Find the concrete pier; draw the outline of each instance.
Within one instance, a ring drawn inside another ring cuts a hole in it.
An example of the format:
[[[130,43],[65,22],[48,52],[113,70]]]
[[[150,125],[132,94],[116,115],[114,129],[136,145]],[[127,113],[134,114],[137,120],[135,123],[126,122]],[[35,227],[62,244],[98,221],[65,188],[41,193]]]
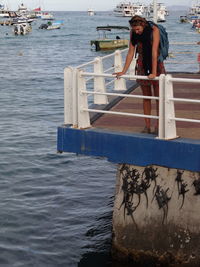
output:
[[[113,240],[112,253],[114,258],[123,264],[132,263],[134,267],[139,266],[200,266],[200,242],[200,215],[199,211],[200,201],[200,173],[156,166],[154,165],[143,167],[125,164],[121,164],[118,168],[115,199],[113,217]]]
[[[189,119],[185,122],[180,120],[176,125],[178,138],[171,140],[158,139],[155,134],[146,134],[140,133],[144,126],[143,118],[124,117],[120,115],[106,114],[93,117],[91,128],[79,129],[70,125],[64,125],[58,128],[57,151],[62,152],[70,152],[90,156],[104,157],[110,161],[118,164],[116,191],[113,216],[113,237],[112,252],[113,258],[120,262],[118,266],[165,267],[184,266],[195,267],[200,266],[200,215],[199,211],[200,203],[200,127],[194,120],[200,120],[199,103],[182,103],[175,103],[176,116]],[[131,98],[123,97],[113,105],[104,108],[116,112],[131,112],[143,115],[142,100]],[[200,99],[199,84],[177,82],[174,86],[174,94],[176,98]],[[172,77],[182,77],[200,79],[200,74],[176,74]],[[137,95],[141,94],[141,88],[135,88],[129,93]],[[154,102],[151,114],[156,114]],[[193,118],[193,123],[188,121]]]

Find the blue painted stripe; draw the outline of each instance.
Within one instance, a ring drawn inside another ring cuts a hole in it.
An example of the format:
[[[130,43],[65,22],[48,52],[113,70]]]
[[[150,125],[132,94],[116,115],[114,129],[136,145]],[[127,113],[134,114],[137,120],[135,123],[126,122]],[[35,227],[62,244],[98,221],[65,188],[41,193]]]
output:
[[[142,166],[151,165],[157,165],[172,168],[194,171],[200,171],[200,140],[184,139],[181,138],[169,141],[156,139],[154,135],[142,134],[134,134],[102,130],[103,129],[93,129],[81,130],[68,127],[58,127],[57,146],[57,150],[61,152],[71,152],[85,155],[105,157],[110,161],[116,163],[124,163]]]

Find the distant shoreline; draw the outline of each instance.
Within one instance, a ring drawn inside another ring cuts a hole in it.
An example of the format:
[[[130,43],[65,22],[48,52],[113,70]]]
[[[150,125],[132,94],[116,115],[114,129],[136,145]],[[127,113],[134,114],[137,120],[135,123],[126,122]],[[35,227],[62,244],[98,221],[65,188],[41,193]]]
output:
[[[167,9],[170,11],[175,11],[173,12],[181,11],[185,11],[189,10],[190,7],[188,6],[180,6],[182,5],[178,6],[177,5],[175,6],[167,6]],[[87,12],[87,10],[47,10],[45,11],[52,12]],[[112,9],[108,10],[95,10],[95,12],[111,12],[114,10]]]

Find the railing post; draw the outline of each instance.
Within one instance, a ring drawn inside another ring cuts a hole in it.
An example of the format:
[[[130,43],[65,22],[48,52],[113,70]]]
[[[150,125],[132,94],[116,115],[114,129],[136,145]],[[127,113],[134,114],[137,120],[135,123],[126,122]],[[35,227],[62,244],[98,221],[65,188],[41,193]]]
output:
[[[77,71],[76,69],[71,67],[68,67],[64,69],[64,123],[65,125],[70,124],[71,124],[75,127],[77,127],[78,122],[77,119],[77,79],[76,75]]]
[[[64,69],[64,123],[65,125],[69,124],[73,124],[73,102],[73,96],[72,81],[72,77],[73,69],[70,67],[68,67]]]
[[[129,75],[134,75],[132,76],[136,75],[136,65],[138,56],[136,52],[136,46],[135,49],[133,59],[131,62],[130,67],[129,65],[129,70],[128,71]],[[130,80],[135,80],[132,78],[130,78]]]
[[[106,92],[105,83],[105,78],[103,77],[94,77],[94,92],[99,92],[104,93]],[[95,60],[94,67],[94,73],[101,74],[103,74],[103,68],[102,59],[99,57],[98,56]],[[101,95],[95,94],[94,97],[94,104],[106,104],[108,103],[108,99],[106,95]]]
[[[72,106],[73,110],[73,127],[77,127],[78,125],[78,115],[77,111],[78,101],[78,95],[77,78],[77,71],[79,71],[75,68],[73,68],[72,81],[72,85],[73,93],[72,91],[73,97],[73,105],[72,103],[73,107]]]
[[[165,137],[165,127],[164,110],[165,112],[164,107],[165,91],[165,74],[161,74],[159,77],[159,121],[158,134],[158,138],[160,139],[164,139]]]
[[[77,104],[78,110],[78,128],[86,128],[91,127],[90,122],[89,112],[88,111],[84,111],[84,109],[88,109],[88,105],[87,94],[82,93],[81,90],[86,91],[86,82],[85,77],[84,77],[81,75],[83,71],[82,70],[78,70],[77,76],[78,78],[78,106]]]
[[[114,66],[115,72],[121,72],[123,68],[122,60],[121,51],[117,50],[115,51],[114,62]],[[126,82],[124,78],[118,78],[120,79],[115,79],[114,86],[114,90],[124,90],[128,89],[126,87]]]
[[[134,57],[129,67],[128,73],[130,74],[128,75],[133,75],[133,77],[136,73],[135,70],[136,64],[136,60]],[[130,80],[133,80],[131,77]]]
[[[173,83],[169,80],[173,77],[170,75],[166,75],[165,80],[165,108],[164,106],[165,114],[165,139],[172,139],[177,138],[176,127],[176,123],[174,119],[175,118],[174,101],[170,100],[169,99],[169,98],[173,98]]]

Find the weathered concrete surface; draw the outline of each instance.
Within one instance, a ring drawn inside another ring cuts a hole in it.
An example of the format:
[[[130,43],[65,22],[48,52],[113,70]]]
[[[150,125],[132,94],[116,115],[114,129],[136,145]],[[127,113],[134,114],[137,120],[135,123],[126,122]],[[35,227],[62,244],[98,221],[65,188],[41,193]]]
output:
[[[112,250],[113,258],[122,261],[124,265],[126,263],[134,263],[133,267],[138,266],[200,266],[200,214],[199,210],[200,204],[200,174],[192,172],[153,166],[144,167],[125,165],[119,165],[117,177],[116,194],[113,217],[113,243]]]

